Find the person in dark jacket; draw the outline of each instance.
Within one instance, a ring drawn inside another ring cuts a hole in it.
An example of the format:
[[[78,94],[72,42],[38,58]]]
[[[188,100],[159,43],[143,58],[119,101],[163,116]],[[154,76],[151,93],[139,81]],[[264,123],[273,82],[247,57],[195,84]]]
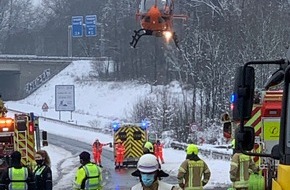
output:
[[[15,151],[10,155],[11,161],[10,165],[2,174],[0,180],[0,190],[8,190],[12,189],[23,190],[35,190],[35,182],[33,177],[33,173],[30,170],[30,169],[25,166],[22,166],[21,161],[21,154],[19,151]]]
[[[34,176],[37,190],[52,190],[52,175],[50,159],[47,152],[44,150],[40,150],[36,152],[35,156],[35,160],[37,164],[37,165],[34,171]]]

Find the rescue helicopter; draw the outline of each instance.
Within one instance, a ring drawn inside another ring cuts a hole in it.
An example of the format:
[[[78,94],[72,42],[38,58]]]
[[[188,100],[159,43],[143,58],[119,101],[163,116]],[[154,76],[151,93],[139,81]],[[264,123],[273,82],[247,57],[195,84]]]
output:
[[[164,37],[168,43],[172,39],[179,50],[177,35],[173,29],[173,18],[187,19],[187,16],[183,15],[174,15],[173,10],[174,12],[174,0],[137,0],[137,3],[139,6],[137,10],[136,17],[137,20],[140,20],[141,29],[137,30],[134,30],[134,35],[131,37],[133,38],[130,44],[133,48],[135,48],[140,38],[145,35],[159,37]]]

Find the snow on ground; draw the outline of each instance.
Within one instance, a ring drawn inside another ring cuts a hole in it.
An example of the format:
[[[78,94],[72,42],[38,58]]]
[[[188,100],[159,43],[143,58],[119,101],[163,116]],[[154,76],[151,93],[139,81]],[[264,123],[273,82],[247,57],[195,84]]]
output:
[[[71,120],[75,123],[87,126],[91,126],[92,123],[101,128],[110,125],[113,120],[126,118],[131,113],[132,105],[141,97],[149,95],[150,91],[150,86],[146,85],[142,85],[132,82],[109,82],[93,81],[87,78],[88,73],[90,73],[92,69],[90,62],[86,61],[75,61],[70,65],[27,98],[16,102],[5,102],[8,108],[26,112],[33,112],[38,115],[61,120],[66,122]],[[40,128],[50,133],[75,139],[91,144],[97,137],[103,142],[111,142],[113,136],[94,132],[82,130],[65,126],[61,126],[43,121],[40,124]],[[70,153],[60,148],[49,145],[46,149],[51,156],[54,179],[59,178],[57,170],[69,168],[68,175],[64,176],[65,179],[59,184],[57,184],[59,188],[63,185],[72,183],[74,176],[72,169],[68,167],[78,162],[77,156],[73,157]],[[75,111],[71,113],[69,112],[59,112],[55,111],[55,85],[75,85]],[[216,160],[207,158],[201,156],[209,166],[212,174],[208,187],[213,187],[222,184],[230,184],[229,175],[229,161]],[[165,164],[161,167],[173,176],[177,174],[178,167],[185,158],[185,152],[180,150],[176,150],[169,148],[164,148]],[[43,112],[41,108],[44,103],[48,104],[49,108],[48,112]],[[86,85],[78,83],[79,79],[85,79]],[[103,148],[111,149],[108,146]]]
[[[102,142],[112,142],[112,136],[98,133],[90,131],[86,131],[74,128],[64,126],[52,125],[48,122],[44,121],[40,123],[41,129],[46,130],[50,133],[72,138],[74,139],[78,138],[80,141],[92,144],[97,137]],[[211,179],[207,187],[223,186],[226,184],[230,184],[229,177],[229,168],[230,164],[229,161],[210,159],[201,155],[199,156],[205,160],[208,165],[210,169],[212,174]],[[165,164],[162,165],[162,169],[169,173],[171,176],[176,176],[180,165],[184,160],[186,156],[185,151],[179,150],[175,150],[171,148],[165,148],[164,151]],[[46,148],[52,158],[52,162],[57,163],[52,165],[55,167],[58,166],[57,168],[68,168],[63,165],[67,165],[69,166],[74,165],[70,162],[78,163],[78,159],[77,155],[74,159],[68,159],[68,163],[64,162],[61,167],[57,164],[61,161],[65,158],[72,158],[72,155],[57,149],[56,147],[50,145]],[[64,184],[71,183],[74,177],[74,172],[72,172],[66,176],[67,180],[62,180],[67,182]],[[105,146],[104,149],[112,150],[112,148]],[[55,168],[53,170],[56,174],[57,169]],[[73,171],[77,170],[75,167]]]

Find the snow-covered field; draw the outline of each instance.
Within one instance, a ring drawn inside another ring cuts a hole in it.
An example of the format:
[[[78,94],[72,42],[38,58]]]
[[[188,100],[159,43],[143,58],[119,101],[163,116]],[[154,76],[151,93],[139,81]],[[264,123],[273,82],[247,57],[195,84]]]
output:
[[[70,65],[27,98],[16,102],[5,102],[8,108],[25,112],[33,112],[37,115],[71,122],[87,126],[93,123],[99,127],[106,127],[110,126],[111,122],[120,118],[124,118],[131,113],[132,105],[141,97],[147,96],[150,92],[150,86],[146,85],[142,85],[132,82],[111,82],[89,81],[85,84],[79,84],[75,79],[85,77],[92,69],[89,61],[75,61]],[[98,133],[65,126],[61,126],[57,124],[47,123],[49,121],[40,121],[40,128],[54,134],[71,138],[78,139],[91,145],[96,137],[105,142],[111,142],[113,137],[109,134]],[[75,85],[75,111],[71,112],[59,112],[55,111],[55,85]],[[217,160],[201,156],[209,166],[212,174],[208,187],[220,186],[222,184],[230,184],[229,175],[229,161]],[[50,154],[52,161],[54,177],[56,179],[58,170],[66,168],[78,162],[78,157],[58,147],[50,145],[44,149],[46,149]],[[165,164],[161,167],[171,175],[176,176],[180,164],[185,158],[185,152],[181,150],[175,150],[171,148],[164,148]],[[63,183],[71,184],[74,177],[74,173],[71,167],[64,177]],[[49,108],[47,112],[43,112],[41,107],[46,102]],[[213,147],[204,145],[202,148],[212,149]],[[57,184],[60,186],[63,184]]]

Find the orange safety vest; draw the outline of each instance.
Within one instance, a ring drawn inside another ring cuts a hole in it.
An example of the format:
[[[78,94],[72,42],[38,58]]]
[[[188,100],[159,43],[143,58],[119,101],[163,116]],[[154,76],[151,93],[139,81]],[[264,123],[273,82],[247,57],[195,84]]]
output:
[[[125,148],[123,144],[119,144],[116,146],[116,150],[117,154],[121,154],[121,155],[125,153]]]
[[[93,152],[96,153],[102,153],[102,149],[104,145],[105,144],[97,143],[99,144],[95,143],[93,145]]]
[[[159,144],[158,146],[158,144],[154,144],[154,150],[155,154],[159,154],[163,152],[163,144]]]

